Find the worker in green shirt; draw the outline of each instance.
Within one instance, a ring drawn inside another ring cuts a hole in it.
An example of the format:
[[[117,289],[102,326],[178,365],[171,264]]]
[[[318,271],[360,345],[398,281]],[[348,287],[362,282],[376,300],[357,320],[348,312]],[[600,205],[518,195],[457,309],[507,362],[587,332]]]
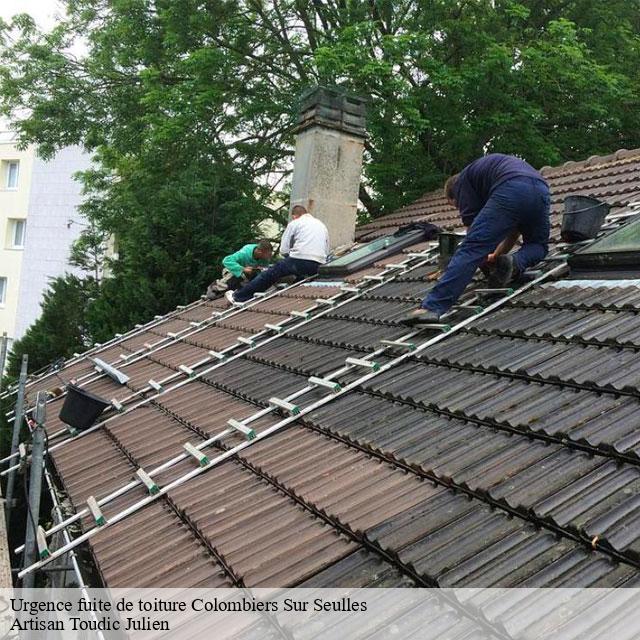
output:
[[[207,291],[207,298],[212,299],[229,290],[234,291],[242,287],[250,280],[258,274],[262,268],[269,266],[273,251],[271,243],[263,239],[256,243],[247,244],[234,253],[226,256],[222,261],[223,270],[221,278],[210,285]]]

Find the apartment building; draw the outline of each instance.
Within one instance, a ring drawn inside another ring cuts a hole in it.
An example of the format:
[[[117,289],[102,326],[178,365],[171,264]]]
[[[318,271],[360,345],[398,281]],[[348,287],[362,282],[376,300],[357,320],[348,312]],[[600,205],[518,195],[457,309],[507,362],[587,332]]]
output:
[[[6,332],[11,341],[19,339],[39,315],[42,297],[50,279],[73,269],[68,264],[70,246],[82,231],[83,221],[77,210],[82,198],[80,184],[72,178],[76,172],[85,169],[89,164],[89,157],[78,147],[70,147],[62,150],[51,160],[45,161],[37,156],[33,147],[22,150],[18,148],[14,133],[0,131],[0,334]]]

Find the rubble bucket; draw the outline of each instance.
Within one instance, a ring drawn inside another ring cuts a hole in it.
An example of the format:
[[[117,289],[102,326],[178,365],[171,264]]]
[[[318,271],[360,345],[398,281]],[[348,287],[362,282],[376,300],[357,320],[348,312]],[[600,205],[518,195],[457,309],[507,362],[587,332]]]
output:
[[[111,403],[73,384],[67,384],[67,393],[63,405],[59,414],[59,418],[68,425],[78,430],[83,430],[88,428],[94,424],[97,419],[102,413]]]
[[[610,205],[591,197],[573,195],[565,197],[564,204],[565,209],[562,221],[561,234],[562,240],[566,242],[578,242],[595,238],[603,223],[610,209]]]

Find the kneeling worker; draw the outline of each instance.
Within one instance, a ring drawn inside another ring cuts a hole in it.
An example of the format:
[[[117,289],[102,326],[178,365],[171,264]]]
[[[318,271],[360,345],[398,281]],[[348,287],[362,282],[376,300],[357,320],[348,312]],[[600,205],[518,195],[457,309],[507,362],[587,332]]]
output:
[[[268,240],[264,239],[254,243],[245,245],[234,253],[226,256],[222,261],[222,276],[208,287],[207,294],[208,299],[214,299],[229,290],[234,291],[245,285],[248,281],[257,276],[261,269],[269,266],[273,251],[272,244]]]
[[[261,273],[247,284],[235,292],[229,291],[225,294],[228,301],[232,303],[243,303],[249,300],[255,293],[265,291],[284,277],[293,276],[300,279],[316,274],[321,264],[325,263],[330,250],[329,235],[326,226],[319,220],[306,211],[305,207],[296,204],[291,211],[292,220],[287,226],[281,240],[280,252],[284,259],[277,262],[268,269]]]
[[[471,280],[477,268],[486,260],[492,286],[504,287],[547,254],[550,229],[549,215],[550,205],[549,187],[539,172],[519,158],[502,154],[491,154],[474,161],[457,174],[448,179],[445,185],[445,194],[449,203],[459,209],[463,224],[468,228],[465,240],[460,244],[440,279],[423,301],[420,309],[410,311],[401,322],[409,326],[438,322],[440,317],[454,305]],[[514,254],[508,254],[522,235],[522,247]]]

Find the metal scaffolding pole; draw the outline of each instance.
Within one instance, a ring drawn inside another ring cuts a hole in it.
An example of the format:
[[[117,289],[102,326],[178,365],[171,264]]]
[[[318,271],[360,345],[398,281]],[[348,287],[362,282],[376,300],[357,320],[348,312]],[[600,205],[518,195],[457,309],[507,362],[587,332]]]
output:
[[[8,337],[6,332],[3,333],[0,345],[0,393],[2,390],[4,373],[7,353],[8,347]]]
[[[38,528],[43,471],[45,438],[44,427],[46,416],[46,403],[47,395],[45,391],[38,392],[35,413],[35,426],[32,432],[32,445],[30,478],[27,509],[27,518],[23,567],[27,568],[32,564],[38,556],[37,549]],[[33,588],[35,584],[35,573],[24,577],[22,588]]]
[[[20,434],[23,422],[24,395],[27,375],[28,359],[28,355],[24,354],[22,360],[21,369],[16,403],[11,448],[11,455],[15,455],[18,449]],[[14,492],[16,470],[15,469],[9,474],[6,492],[6,503],[7,507],[6,516],[6,526],[9,531],[11,512],[14,506],[14,500],[13,496]]]

